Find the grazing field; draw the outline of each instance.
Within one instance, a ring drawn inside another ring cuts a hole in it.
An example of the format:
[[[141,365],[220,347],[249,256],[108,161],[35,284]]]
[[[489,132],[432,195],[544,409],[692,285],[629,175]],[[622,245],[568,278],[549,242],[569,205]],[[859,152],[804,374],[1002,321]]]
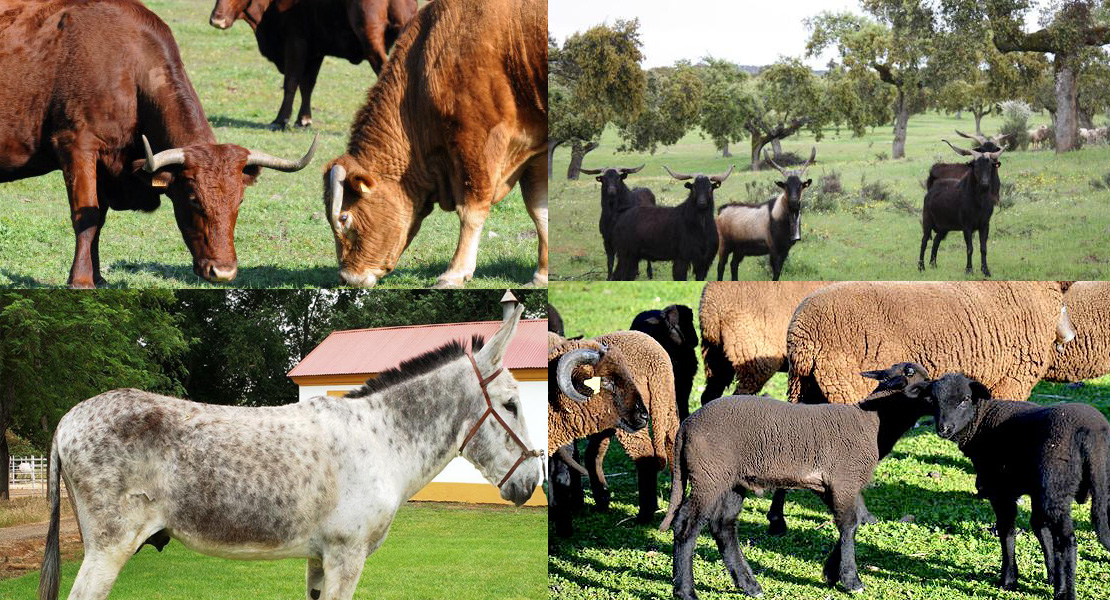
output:
[[[974,471],[955,445],[936,437],[927,418],[904,438],[878,467],[872,486],[865,493],[867,505],[881,522],[861,527],[857,536],[857,559],[865,589],[860,598],[1045,600],[1051,597],[1039,544],[1029,530],[1029,498],[1019,503],[1017,554],[1021,579],[1017,591],[1005,592],[995,587],[1001,550],[991,530],[994,520],[989,502],[975,498]],[[613,499],[609,513],[593,513],[588,491],[585,511],[575,516],[575,537],[560,540],[549,525],[549,590],[551,599],[670,599],[672,535],[656,531],[662,512],[650,527],[635,525],[636,499],[635,468],[615,443],[608,454],[606,467]],[[830,514],[815,494],[798,491],[789,493],[785,513],[791,531],[779,538],[766,534],[769,498],[748,497],[736,528],[745,554],[768,599],[814,599],[848,597],[823,585],[821,575],[824,558],[838,537]],[[638,312],[677,303],[697,307],[702,285],[694,282],[649,284],[560,282],[553,286],[549,298],[565,319],[567,334],[592,336],[627,327]],[[1088,502],[1073,509],[1079,543],[1076,585],[1080,600],[1110,597],[1110,555],[1100,546],[1091,528]],[[744,597],[733,588],[712,537],[704,530],[693,559],[697,590],[703,600]],[[1031,400],[1049,403],[1066,399],[1091,403],[1110,415],[1110,376],[1076,386],[1040,382]],[[762,392],[778,398],[785,398],[786,374],[776,374]],[[660,511],[665,511],[670,489],[670,474],[659,477]],[[695,379],[691,408],[697,407],[704,376],[700,372]]]
[[[941,142],[943,138],[967,149],[973,142],[956,136],[953,130],[974,131],[974,121],[932,113],[914,116],[909,123],[906,160],[888,160],[892,131],[881,127],[860,138],[830,130],[818,145],[817,163],[807,173],[815,182],[803,195],[802,240],[792,248],[781,278],[795,280],[947,280],[981,277],[976,237],[973,276],[964,276],[965,249],[961,232],[950,233],[940,247],[937,269],[917,270],[924,183],[930,166],[936,161],[967,162]],[[1093,187],[1090,180],[1110,175],[1110,147],[1098,145],[1059,157],[1052,151],[1006,152],[1002,157],[1003,206],[992,217],[988,249],[989,266],[995,279],[1105,279],[1110,273],[1110,191]],[[627,178],[628,187],[644,186],[653,190],[660,205],[676,205],[685,199],[687,190],[663,171],[663,164],[679,172],[723,173],[734,163],[738,169],[715,194],[716,204],[764,201],[777,191],[778,171],[750,172],[748,141],[732,146],[733,157],[723,159],[710,140],[692,132],[674,146],[662,148],[654,155],[616,153],[620,141],[612,128],[603,137],[599,148],[585,156],[584,167],[647,165],[643,171]],[[570,149],[561,147],[555,153],[551,199],[552,271],[561,280],[597,280],[606,278],[605,256],[598,228],[600,189],[592,176],[583,175],[577,183],[565,179]],[[750,257],[740,264],[739,277],[748,280],[771,279],[767,257]],[[785,139],[783,150],[807,158],[814,138],[809,133]],[[820,193],[822,176],[838,173],[842,194]],[[983,133],[995,134],[1002,123],[998,116],[983,120]],[[670,263],[657,263],[654,270],[656,279],[671,279]],[[716,260],[708,278],[717,279]],[[1048,118],[1035,116],[1033,126]],[[643,263],[639,278],[647,279]]]
[[[241,22],[222,32],[207,24],[215,0],[153,0],[145,3],[172,28],[188,73],[218,140],[294,159],[305,153],[316,131],[321,135],[316,157],[306,169],[292,175],[265,169],[257,183],[246,191],[235,232],[240,274],[232,285],[239,287],[332,287],[340,285],[331,230],[323,212],[322,171],[326,162],[345,151],[350,123],[375,78],[367,61],[357,66],[331,56],[325,60],[313,98],[314,125],[310,130],[268,131],[281,101],[282,77],[275,67],[259,54],[251,28]],[[73,255],[74,239],[61,172],[0,185],[0,287],[64,286]],[[103,275],[111,287],[217,287],[192,274],[190,255],[177,228],[169,199],[163,196],[163,206],[153,213],[115,212],[109,213],[100,246]],[[505,287],[531,281],[536,261],[536,234],[518,189],[493,208],[483,233],[473,287]],[[456,247],[459,229],[457,215],[436,209],[401,259],[395,272],[385,278],[380,287],[430,287],[445,269]]]
[[[541,599],[545,597],[544,541],[546,509],[485,508],[408,504],[398,512],[386,543],[368,559],[354,598],[369,599]],[[305,596],[305,560],[235,561],[198,555],[174,540],[160,554],[148,545],[127,563],[112,591],[111,599],[192,598],[237,600],[244,598],[296,598]],[[37,598],[38,572],[0,583],[0,598]],[[80,563],[76,561],[63,564],[61,598],[67,595]]]

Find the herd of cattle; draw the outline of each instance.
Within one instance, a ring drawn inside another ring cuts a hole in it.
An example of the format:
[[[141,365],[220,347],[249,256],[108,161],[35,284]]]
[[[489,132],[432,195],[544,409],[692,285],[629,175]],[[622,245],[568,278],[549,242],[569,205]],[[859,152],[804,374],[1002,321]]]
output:
[[[253,27],[261,50],[285,75],[285,99],[274,126],[285,126],[297,87],[302,91],[302,106],[296,125],[311,124],[310,97],[324,54],[369,61],[380,76],[354,120],[347,154],[332,160],[323,182],[325,210],[335,240],[341,277],[348,285],[371,286],[392,270],[435,206],[458,213],[461,229],[456,252],[436,286],[459,287],[472,278],[482,226],[491,208],[518,183],[539,238],[534,284],[547,283],[547,191],[544,146],[547,136],[546,3],[527,0],[435,0],[416,10],[416,0],[219,0],[209,20],[214,27],[226,28],[241,18]],[[296,161],[217,141],[187,74],[170,28],[137,0],[0,0],[0,183],[63,171],[76,243],[68,285],[86,289],[105,283],[100,273],[99,238],[109,209],[153,211],[167,195],[197,275],[211,282],[230,282],[238,273],[233,231],[245,191],[266,167],[290,173],[307,167],[313,158],[316,142]]]

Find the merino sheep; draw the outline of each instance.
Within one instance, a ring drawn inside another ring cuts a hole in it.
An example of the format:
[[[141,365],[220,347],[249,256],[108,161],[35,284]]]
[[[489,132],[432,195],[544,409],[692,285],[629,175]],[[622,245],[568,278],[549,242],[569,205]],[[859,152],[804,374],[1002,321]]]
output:
[[[633,432],[610,428],[590,436],[584,457],[597,510],[608,510],[610,495],[603,468],[603,461],[614,433],[628,456],[636,465],[639,494],[639,509],[636,520],[640,523],[650,522],[658,508],[657,481],[659,472],[672,459],[674,436],[679,424],[675,399],[675,386],[669,358],[665,350],[651,337],[639,331],[620,331],[598,337],[594,340],[612,349],[619,349],[625,358],[651,419],[651,428]]]
[[[897,376],[884,379],[870,396],[854,405],[796,405],[758,396],[728,396],[705,405],[683,422],[676,437],[670,505],[659,530],[665,531],[673,523],[673,596],[687,600],[695,599],[692,563],[694,547],[701,529],[708,524],[735,585],[747,595],[758,596],[763,592],[742,554],[735,531],[735,521],[748,491],[756,493],[786,485],[818,492],[833,514],[841,538],[825,561],[824,576],[829,585],[838,582],[849,591],[863,590],[855,564],[854,539],[859,520],[862,492],[872,476],[879,459],[921,417],[929,413],[930,405],[919,395],[925,384]],[[901,373],[906,364],[892,366],[890,373]],[[777,451],[766,451],[772,439]],[[687,484],[691,494],[684,496]]]
[[[774,373],[787,371],[786,331],[795,309],[806,295],[829,284],[825,282],[710,282],[704,287],[699,308],[702,354],[705,371],[705,390],[701,397],[702,404],[720,397],[735,376],[736,382],[735,394],[758,394]]]
[[[1024,400],[1054,360],[1054,343],[1068,343],[1075,335],[1063,306],[1063,296],[1059,282],[980,282],[841,282],[811,293],[798,307],[787,330],[787,352],[789,364],[789,398],[793,401],[846,403],[868,392],[855,373],[906,360],[918,362],[934,373],[961,369],[983,382],[998,396]]]
[[[1110,467],[1110,423],[1097,409],[1081,403],[1065,403],[1046,407],[1031,403],[993,400],[986,386],[962,374],[950,373],[931,384],[927,395],[935,405],[937,434],[958,444],[961,451],[975,465],[977,494],[990,500],[996,516],[997,530],[1002,550],[1000,587],[1011,590],[1017,588],[1018,574],[1015,552],[1017,501],[1023,494],[1032,497],[1030,525],[1042,546],[1048,579],[1054,589],[1054,600],[1074,600],[1077,546],[1071,515],[1073,501],[1081,503],[1091,496],[1091,522],[1101,544],[1110,551],[1110,525],[1108,521],[1108,471]]]
[[[602,237],[607,260],[607,280],[613,280],[615,250],[613,246],[613,228],[619,215],[627,209],[637,206],[656,206],[655,194],[649,189],[644,187],[628,188],[624,181],[628,175],[637,173],[644,168],[643,164],[636,168],[618,167],[611,167],[595,169],[580,168],[581,173],[596,175],[595,179],[601,184],[601,212],[599,220],[599,231]],[[652,269],[650,261],[647,266],[648,278],[652,279]]]
[[[679,421],[683,420],[689,415],[689,396],[698,365],[695,349],[699,343],[694,326],[693,313],[689,307],[682,305],[670,305],[661,310],[644,311],[635,317],[629,330],[645,332],[662,346],[669,356],[673,372],[676,391],[676,399]]]
[[[1075,282],[1065,292],[1064,301],[1076,333],[1074,340],[1053,357],[1053,361],[1043,378],[1051,381],[1075,382],[1110,374],[1110,306],[1110,282]]]

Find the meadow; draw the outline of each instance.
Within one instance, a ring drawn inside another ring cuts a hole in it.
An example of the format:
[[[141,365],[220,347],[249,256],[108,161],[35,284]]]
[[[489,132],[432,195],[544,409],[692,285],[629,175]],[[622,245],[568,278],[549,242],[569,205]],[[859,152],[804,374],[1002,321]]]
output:
[[[468,599],[538,600],[545,597],[544,541],[546,509],[482,508],[414,503],[403,506],[396,516],[389,535],[382,547],[367,560],[354,598],[358,599]],[[203,598],[207,600],[237,600],[243,598],[296,598],[305,596],[305,562],[301,560],[263,561],[236,561],[198,555],[174,540],[160,553],[147,545],[126,564],[109,597],[114,600],[139,599]],[[0,583],[0,599],[37,598],[38,572]],[[63,564],[61,598],[66,597],[80,564],[77,560]]]
[[[857,559],[865,589],[857,598],[1044,600],[1051,597],[1038,542],[1029,531],[1029,499],[1024,497],[1019,504],[1017,555],[1021,578],[1017,591],[1001,591],[995,585],[1001,556],[998,541],[992,532],[994,517],[989,502],[975,497],[974,469],[954,444],[936,437],[927,418],[907,435],[879,465],[870,488],[864,494],[868,506],[881,522],[861,527],[857,536]],[[586,509],[574,517],[575,537],[562,539],[549,527],[549,598],[563,600],[595,600],[670,599],[672,534],[657,531],[670,491],[670,473],[660,476],[658,488],[661,510],[651,526],[636,525],[636,471],[617,443],[612,445],[606,459],[606,471],[613,496],[609,513],[594,513],[587,484]],[[737,521],[737,531],[745,555],[769,599],[823,599],[848,596],[824,586],[821,575],[824,558],[838,537],[829,512],[815,494],[798,491],[788,493],[785,514],[790,530],[781,537],[768,536],[766,516],[771,497],[749,497]],[[551,287],[550,300],[564,318],[567,336],[584,335],[590,337],[627,327],[640,311],[681,303],[697,308],[703,284],[694,282],[635,283],[601,283],[561,282]],[[1091,528],[1088,502],[1073,509],[1079,543],[1077,577],[1078,599],[1094,599],[1110,597],[1110,555],[1100,546]],[[698,594],[704,600],[744,597],[733,588],[712,537],[705,530],[698,543],[693,564]],[[1040,381],[1030,400],[1050,404],[1065,399],[1091,403],[1110,416],[1110,377],[1103,377],[1078,386]],[[786,395],[786,376],[780,372],[769,382],[761,393],[781,399]],[[691,410],[698,406],[705,376],[698,372],[691,397]]]
[[[286,174],[266,169],[255,185],[247,189],[239,214],[235,237],[240,269],[234,287],[335,287],[340,285],[331,230],[324,214],[322,172],[327,161],[345,152],[350,124],[376,77],[366,61],[357,66],[329,56],[325,61],[313,97],[313,128],[274,132],[267,130],[281,102],[282,77],[275,67],[259,54],[251,28],[241,21],[225,32],[207,24],[215,0],[152,0],[144,3],[172,28],[187,72],[218,140],[289,158],[300,158],[310,145],[314,133],[320,134],[315,160],[301,172]],[[74,244],[67,197],[60,171],[48,175],[0,185],[0,287],[49,287],[66,285]],[[102,272],[110,287],[216,288],[193,274],[190,254],[175,223],[171,203],[164,195],[162,207],[152,213],[111,211],[101,239]],[[484,230],[473,287],[506,287],[531,281],[536,261],[536,234],[518,189],[492,208]],[[457,244],[459,225],[456,215],[436,208],[401,259],[396,270],[378,285],[382,287],[430,287],[445,269]]]
[[[927,112],[910,119],[905,159],[889,160],[892,134],[888,127],[876,128],[858,139],[846,131],[826,130],[820,143],[808,132],[783,140],[783,149],[805,158],[814,144],[818,147],[817,163],[806,173],[815,183],[803,195],[802,240],[792,248],[781,278],[790,280],[952,280],[980,278],[977,239],[971,276],[964,275],[965,249],[961,233],[951,233],[941,245],[937,268],[917,271],[924,183],[932,163],[965,161],[940,141],[944,138],[967,149],[973,142],[956,136],[953,130],[975,131],[972,119]],[[1104,279],[1110,272],[1110,190],[1093,186],[1091,180],[1110,176],[1110,147],[1101,144],[1061,156],[1049,151],[1006,152],[1001,158],[1002,204],[993,215],[987,254],[993,277],[1000,280]],[[660,205],[676,205],[685,199],[687,190],[663,170],[664,165],[678,172],[724,173],[733,164],[738,168],[715,194],[717,207],[729,202],[762,202],[777,192],[778,171],[750,172],[748,140],[732,146],[733,157],[724,158],[700,132],[689,133],[677,145],[660,148],[654,155],[618,153],[618,135],[612,128],[602,137],[599,148],[585,156],[584,167],[647,166],[627,179],[627,185],[652,188]],[[560,147],[555,154],[551,196],[552,273],[560,280],[605,280],[605,256],[598,228],[600,188],[592,176],[583,175],[578,182],[565,180],[570,149]],[[767,257],[748,257],[740,265],[739,278],[749,280],[771,279]],[[837,173],[843,193],[818,196],[822,177]],[[982,121],[984,134],[997,133],[1002,117],[988,116]],[[671,280],[670,263],[655,264],[655,279]],[[1046,121],[1048,115],[1034,115],[1031,127]],[[715,260],[708,279],[718,278]],[[641,264],[640,279],[646,279],[645,266]]]

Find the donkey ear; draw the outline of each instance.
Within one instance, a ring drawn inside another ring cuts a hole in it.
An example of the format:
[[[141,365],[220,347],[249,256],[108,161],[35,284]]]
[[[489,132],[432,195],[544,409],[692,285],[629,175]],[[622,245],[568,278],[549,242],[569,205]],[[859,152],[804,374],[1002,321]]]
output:
[[[499,329],[479,352],[475,357],[477,361],[491,368],[502,365],[504,355],[515,333],[520,318],[524,309],[523,304],[518,304],[513,314],[508,319],[504,321]]]

